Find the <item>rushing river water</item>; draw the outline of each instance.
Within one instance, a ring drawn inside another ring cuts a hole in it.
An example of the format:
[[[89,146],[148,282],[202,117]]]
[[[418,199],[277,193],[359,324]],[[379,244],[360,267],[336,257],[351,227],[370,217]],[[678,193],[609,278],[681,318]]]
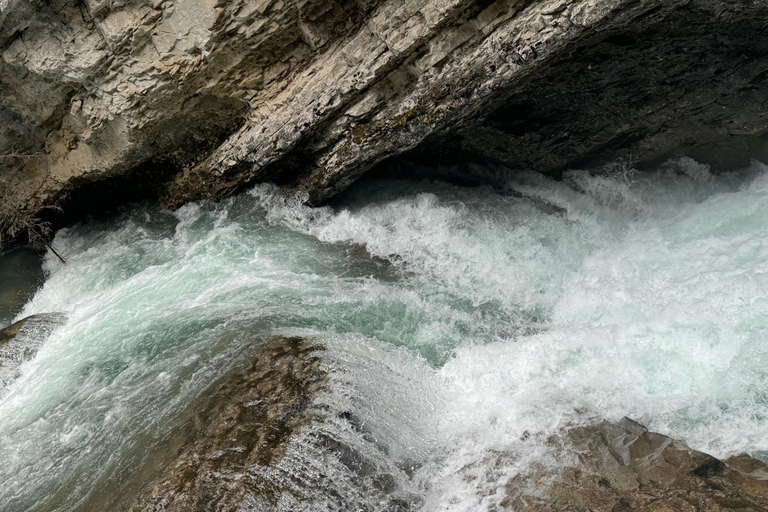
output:
[[[635,173],[620,166],[602,177],[574,170],[557,182],[539,175],[476,167],[454,170],[483,175],[484,186],[466,187],[434,179],[372,180],[359,184],[332,208],[310,208],[284,198],[266,184],[218,204],[192,203],[173,213],[144,205],[128,207],[122,214],[60,230],[54,242],[69,264],[48,255],[44,265],[48,279],[18,316],[57,311],[67,316],[0,399],[0,501],[3,512],[82,510],[120,494],[178,418],[214,380],[240,362],[251,346],[273,334],[313,335],[328,345],[328,364],[345,374],[336,385],[349,388],[324,400],[348,400],[375,440],[403,489],[424,510],[491,510],[505,481],[539,455],[536,433],[556,432],[562,426],[627,416],[717,456],[768,449],[768,168],[758,162],[742,172],[718,176],[691,160],[678,160],[654,172]],[[507,469],[482,465],[489,453],[512,453]],[[333,508],[318,502],[306,510]]]

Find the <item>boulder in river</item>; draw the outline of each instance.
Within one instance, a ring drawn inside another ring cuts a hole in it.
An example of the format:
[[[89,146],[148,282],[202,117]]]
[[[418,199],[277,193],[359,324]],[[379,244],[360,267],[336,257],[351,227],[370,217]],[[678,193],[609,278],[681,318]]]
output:
[[[391,462],[386,446],[381,447],[352,406],[348,411],[333,390],[344,379],[344,371],[327,362],[335,356],[319,342],[302,338],[274,337],[258,348],[249,364],[222,379],[197,407],[182,436],[175,440],[176,449],[143,485],[132,512],[233,512],[281,510],[359,510],[403,512],[422,508],[424,488],[409,483],[413,470]],[[616,424],[608,422],[573,428],[544,440],[549,454],[498,487],[477,486],[477,491],[491,493],[500,510],[540,512],[569,511],[642,512],[768,510],[768,468],[760,461],[746,455],[720,460],[625,418]],[[476,464],[500,470],[518,465],[513,453],[491,452]],[[473,480],[471,468],[467,467],[467,483]],[[355,394],[352,387],[334,391]],[[541,443],[542,439],[533,435],[528,442]]]
[[[538,466],[528,473],[513,479],[506,487],[507,498],[502,502],[503,508],[519,511],[542,512],[567,511],[620,512],[639,511],[643,512],[752,511],[768,510],[768,469],[764,463],[747,455],[721,460],[690,448],[684,443],[661,434],[651,432],[638,423],[626,418],[616,424],[605,422],[593,426],[574,428],[564,438],[555,440],[557,465],[553,467]]]
[[[200,404],[168,442],[174,448],[161,447],[146,465],[154,472],[137,484],[139,498],[128,508],[134,512],[196,512],[200,511],[237,512],[352,510],[380,510],[403,512],[418,509],[419,497],[402,481],[408,477],[377,443],[361,419],[334,392],[348,393],[349,389],[336,389],[336,378],[345,379],[343,372],[337,376],[326,347],[317,340],[277,336],[260,346],[248,364],[224,377]]]
[[[215,510],[221,512],[236,511],[248,495],[255,494],[271,496],[280,490],[272,488],[251,466],[272,467],[282,458],[289,443],[300,428],[308,423],[313,416],[312,402],[325,383],[325,374],[320,367],[322,346],[310,340],[299,338],[275,337],[259,348],[256,355],[246,367],[225,377],[195,414],[187,445],[181,447],[178,456],[166,470],[153,482],[133,510],[144,512],[170,512]]]

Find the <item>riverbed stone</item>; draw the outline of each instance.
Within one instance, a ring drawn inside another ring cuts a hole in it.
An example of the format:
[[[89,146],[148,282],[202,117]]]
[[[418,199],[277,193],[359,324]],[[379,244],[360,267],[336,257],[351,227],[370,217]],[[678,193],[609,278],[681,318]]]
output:
[[[395,465],[382,464],[375,454],[386,456],[386,449],[377,448],[361,420],[353,411],[327,406],[340,376],[326,368],[326,348],[312,339],[277,336],[258,347],[249,363],[221,379],[207,396],[196,405],[192,419],[185,422],[182,435],[171,436],[175,452],[162,455],[163,465],[142,484],[130,510],[137,512],[312,510],[418,510],[423,503],[405,481],[410,477]],[[493,492],[499,510],[542,512],[566,511],[625,512],[768,510],[768,466],[746,454],[722,460],[688,447],[684,442],[654,432],[627,418],[615,423],[604,421],[592,425],[568,428],[543,439],[532,434],[523,441],[547,444],[550,453],[522,470],[517,466],[517,455],[493,450],[486,459],[464,468],[467,482],[473,481],[472,465],[502,471],[506,465],[516,465],[516,475],[499,488],[478,486],[478,491]]]
[[[360,398],[346,384],[348,377],[325,345],[313,339],[277,336],[254,348],[254,353],[246,365],[222,378],[195,407],[190,420],[186,413],[169,437],[167,446],[162,445],[150,456],[132,488],[139,490],[110,504],[110,509],[143,512],[217,511],[260,512],[283,510],[347,510],[405,512],[418,509],[421,502],[405,471],[376,440],[365,420],[355,413],[354,403]]]
[[[274,337],[258,348],[257,353],[246,366],[223,378],[195,413],[192,426],[187,428],[187,443],[182,445],[170,465],[146,486],[146,490],[131,510],[138,512],[236,511],[244,501],[255,495],[270,501],[279,490],[263,479],[253,467],[273,467],[282,459],[290,441],[317,414],[311,405],[326,383],[325,373],[320,367],[323,346],[311,340],[294,337]]]
[[[482,160],[555,174],[569,167],[597,167],[618,158],[642,164],[685,152],[723,169],[768,154],[766,147],[768,91],[768,4],[757,0],[358,0],[308,1],[125,0],[120,2],[59,0],[3,0],[0,9],[0,244],[11,244],[52,221],[55,228],[90,212],[142,197],[160,197],[169,207],[204,198],[220,199],[258,181],[275,181],[312,204],[323,204],[383,161],[398,157],[432,164]]]
[[[32,317],[27,317],[12,324],[0,330],[0,347],[5,345],[16,337],[19,331],[24,325]]]
[[[690,448],[684,443],[661,434],[651,432],[638,423],[626,418],[616,424],[605,422],[592,426],[574,428],[562,437],[553,438],[549,441],[555,448],[556,458],[562,466],[556,467],[537,466],[529,472],[516,477],[506,485],[506,497],[501,504],[504,509],[535,512],[564,511],[609,511],[613,512],[634,511],[652,512],[671,511],[697,511],[768,510],[768,474],[764,463],[745,454],[724,461]]]

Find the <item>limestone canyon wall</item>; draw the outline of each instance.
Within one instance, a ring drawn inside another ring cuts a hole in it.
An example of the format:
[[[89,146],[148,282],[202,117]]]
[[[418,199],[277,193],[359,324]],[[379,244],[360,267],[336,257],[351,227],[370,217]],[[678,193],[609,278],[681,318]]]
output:
[[[566,168],[598,166],[618,157],[647,163],[682,151],[725,168],[746,155],[764,156],[768,93],[768,3],[755,0],[0,0],[0,246],[37,236],[87,213],[143,197],[159,197],[170,207],[201,198],[220,199],[258,181],[274,181],[316,205],[325,202],[385,159],[398,157],[434,164],[472,160],[494,162],[556,174]]]

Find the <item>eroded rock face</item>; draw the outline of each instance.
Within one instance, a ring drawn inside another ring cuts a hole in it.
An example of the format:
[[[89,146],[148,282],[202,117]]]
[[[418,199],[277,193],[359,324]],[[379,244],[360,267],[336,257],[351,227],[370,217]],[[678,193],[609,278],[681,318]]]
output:
[[[765,155],[765,107],[768,96],[768,5],[761,1],[701,0],[232,0],[1,0],[0,7],[0,229],[6,243],[42,219],[62,223],[89,211],[143,196],[161,196],[169,206],[204,197],[221,198],[255,181],[276,181],[304,194],[312,205],[326,201],[383,160],[400,155],[432,163],[479,159],[555,173],[566,167],[597,165],[616,157],[650,160],[682,150],[726,164],[733,155]]]
[[[502,507],[519,511],[609,511],[613,512],[636,511],[642,512],[768,510],[768,469],[762,462],[745,455],[722,461],[704,453],[692,450],[683,443],[660,434],[650,432],[640,424],[626,418],[617,425],[605,423],[593,427],[573,429],[561,444],[558,458],[563,467],[549,468],[539,467],[528,474],[516,478],[507,485],[507,496]]]

